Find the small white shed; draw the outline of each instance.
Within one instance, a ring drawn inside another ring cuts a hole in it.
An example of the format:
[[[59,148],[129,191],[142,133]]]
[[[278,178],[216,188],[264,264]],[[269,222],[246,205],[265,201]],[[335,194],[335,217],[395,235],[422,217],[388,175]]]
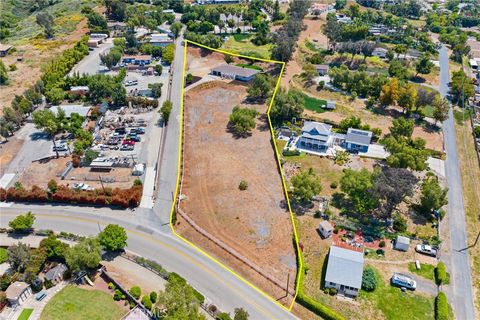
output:
[[[318,229],[321,235],[324,239],[329,238],[332,234],[334,229],[333,226],[327,221],[325,220],[321,222]]]
[[[395,250],[404,251],[408,251],[410,243],[410,239],[408,237],[402,236],[397,236],[394,247]]]

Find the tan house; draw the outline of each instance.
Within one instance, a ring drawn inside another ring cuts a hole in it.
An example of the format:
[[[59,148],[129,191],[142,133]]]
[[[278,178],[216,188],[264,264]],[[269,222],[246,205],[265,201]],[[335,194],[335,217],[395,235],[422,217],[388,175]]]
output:
[[[6,293],[6,297],[8,301],[12,307],[15,307],[20,305],[27,300],[30,295],[32,295],[32,291],[30,285],[24,282],[20,282],[18,281],[13,283],[7,288]]]

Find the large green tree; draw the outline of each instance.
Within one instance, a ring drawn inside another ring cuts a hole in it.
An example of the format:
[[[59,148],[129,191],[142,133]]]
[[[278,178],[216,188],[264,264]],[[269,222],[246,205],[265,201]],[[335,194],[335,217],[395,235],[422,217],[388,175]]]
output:
[[[293,194],[294,199],[303,204],[306,204],[311,202],[314,196],[319,194],[322,188],[320,180],[313,169],[309,168],[308,170],[304,170],[299,173],[291,178],[291,182],[293,187]]]
[[[422,184],[421,202],[421,206],[426,212],[430,212],[433,210],[437,210],[448,203],[447,199],[447,195],[448,189],[442,189],[439,183],[437,178],[434,176],[430,176],[425,179]]]
[[[128,237],[126,232],[124,228],[118,225],[114,224],[110,224],[105,227],[103,231],[99,233],[98,238],[101,245],[106,249],[111,251],[115,251],[119,250],[124,249],[127,244]]]
[[[161,315],[160,319],[169,320],[202,320],[207,318],[199,312],[199,301],[193,288],[183,279],[177,276],[169,276],[168,282],[165,286],[165,290],[160,292],[158,298],[157,307],[159,307]]]
[[[23,272],[26,268],[31,255],[30,247],[26,244],[21,242],[16,245],[10,246],[8,249],[8,259],[11,268],[15,271],[19,272]]]
[[[346,169],[340,181],[341,191],[348,195],[349,198],[352,202],[356,211],[361,214],[366,214],[378,206],[378,200],[372,191],[374,184],[374,177],[373,173],[364,168],[361,170]]]
[[[55,138],[56,134],[62,131],[62,122],[65,117],[65,113],[60,107],[55,115],[52,111],[46,109],[33,112],[33,121],[36,127],[37,128],[41,129],[51,137],[54,147],[56,147]],[[57,158],[60,156],[56,148],[55,149]]]
[[[30,212],[27,212],[27,213],[23,215],[19,215],[15,218],[13,220],[9,221],[9,227],[13,229],[15,231],[23,231],[28,230],[32,228],[35,220],[36,219],[34,215]]]
[[[49,13],[45,11],[46,12],[40,12],[40,13],[36,15],[36,23],[41,26],[44,30],[45,36],[48,39],[53,38],[54,34],[54,20],[53,16]]]
[[[279,88],[276,94],[269,114],[271,118],[273,123],[277,125],[281,125],[285,121],[292,121],[292,118],[299,118],[304,110],[305,99],[301,92],[293,89],[287,92],[284,88]]]
[[[255,119],[258,113],[254,108],[242,108],[239,106],[235,106],[233,109],[231,114],[229,118],[229,127],[236,135],[243,136],[247,136],[254,129],[256,124]]]
[[[271,76],[264,74],[257,74],[252,81],[251,85],[247,89],[248,97],[253,100],[263,100],[270,96],[275,86],[275,80]]]
[[[91,237],[84,239],[66,251],[65,258],[67,264],[72,271],[78,271],[88,269],[92,269],[97,267],[101,260],[101,256],[100,245],[96,238]]]
[[[168,124],[169,119],[172,109],[173,104],[172,103],[170,100],[166,100],[159,111],[162,115],[163,120],[164,119],[165,124]]]
[[[40,244],[40,248],[44,248],[46,252],[47,257],[51,259],[64,259],[65,257],[65,253],[68,248],[67,244],[57,239],[56,235],[51,235],[41,241]]]

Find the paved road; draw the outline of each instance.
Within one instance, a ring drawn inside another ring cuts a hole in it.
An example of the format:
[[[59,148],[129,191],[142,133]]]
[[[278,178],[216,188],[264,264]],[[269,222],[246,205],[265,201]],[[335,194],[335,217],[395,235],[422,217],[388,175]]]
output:
[[[182,92],[184,56],[183,37],[179,36],[176,41],[175,46],[175,55],[174,62],[171,68],[172,72],[172,79],[170,95],[170,99],[173,105],[171,114],[166,128],[165,139],[163,146],[163,152],[158,164],[160,164],[159,179],[157,186],[158,192],[156,202],[154,206],[154,210],[162,221],[166,224],[170,219],[170,215],[177,177],[178,161],[180,125],[180,112],[181,102],[183,98]]]
[[[36,214],[35,227],[39,229],[54,229],[84,235],[95,235],[108,223],[118,223],[127,229],[128,235],[128,249],[149,259],[155,260],[161,264],[168,270],[175,271],[184,277],[216,305],[221,309],[232,313],[235,307],[244,307],[250,314],[250,319],[296,319],[296,317],[268,299],[261,294],[197,251],[184,243],[171,234],[168,226],[157,229],[153,226],[158,224],[143,215],[143,219],[135,217],[138,213],[133,213],[129,211],[117,211],[96,209],[94,213],[92,208],[79,208],[59,206],[27,205],[14,205],[9,208],[1,208],[0,226],[5,227],[14,216],[29,210]]]
[[[69,76],[70,76],[77,72],[81,75],[82,74],[92,75],[98,73],[99,67],[101,62],[100,58],[100,54],[107,53],[109,49],[113,47],[113,38],[108,38],[104,43],[100,44],[98,48],[96,48],[92,51],[89,51],[89,55],[87,56],[80,62],[70,71]]]
[[[467,246],[466,227],[462,187],[456,143],[456,136],[454,124],[454,120],[452,108],[450,108],[449,117],[443,124],[444,141],[446,154],[445,170],[448,186],[448,207],[451,255],[450,256],[450,272],[452,279],[452,291],[449,298],[454,310],[456,319],[464,319],[466,320],[475,319],[475,310],[473,297],[471,272],[468,253],[467,251],[459,251]],[[440,94],[446,97],[448,90],[448,84],[450,80],[447,48],[443,46],[439,51],[440,57]]]

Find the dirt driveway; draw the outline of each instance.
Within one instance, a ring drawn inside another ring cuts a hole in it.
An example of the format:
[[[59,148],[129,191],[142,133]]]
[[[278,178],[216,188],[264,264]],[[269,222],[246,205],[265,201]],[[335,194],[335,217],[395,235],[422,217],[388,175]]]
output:
[[[249,138],[235,138],[227,129],[230,113],[234,106],[243,104],[246,95],[246,86],[235,82],[218,81],[205,88],[197,87],[187,92],[185,99],[184,172],[182,192],[186,199],[181,202],[180,208],[202,228],[235,250],[281,282],[286,283],[290,272],[290,288],[293,288],[296,271],[295,251],[292,242],[292,226],[288,210],[284,208],[285,198],[281,178],[271,143],[271,137],[265,113],[267,105],[248,105],[257,109],[261,113],[257,119],[257,127]],[[277,299],[283,297],[285,292],[202,236],[194,231],[183,219],[176,228],[185,236],[255,284]],[[248,190],[239,191],[239,183],[243,180],[248,182]]]

